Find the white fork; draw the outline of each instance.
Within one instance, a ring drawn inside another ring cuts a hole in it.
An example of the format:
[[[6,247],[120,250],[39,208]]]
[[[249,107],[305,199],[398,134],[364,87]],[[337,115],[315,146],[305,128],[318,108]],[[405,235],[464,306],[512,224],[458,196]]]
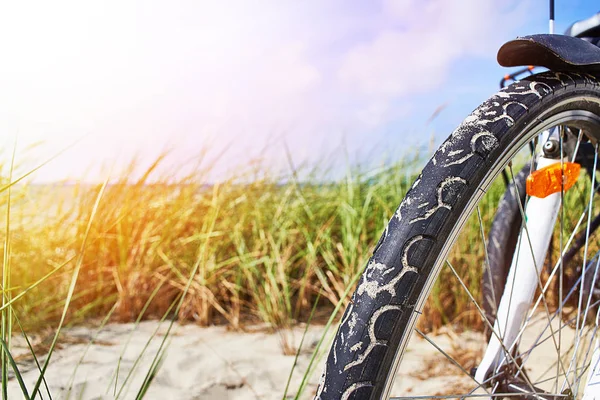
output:
[[[525,211],[526,219],[526,228],[522,228],[515,253],[519,256],[513,258],[506,282],[506,286],[500,302],[494,328],[497,335],[492,335],[481,363],[477,368],[475,378],[478,382],[483,382],[487,376],[492,374],[508,361],[504,350],[515,348],[521,326],[531,305],[535,291],[539,284],[541,271],[559,212],[560,204],[560,193],[556,193],[543,198],[530,197]],[[539,157],[537,161],[537,167],[541,168],[559,162],[561,160]],[[527,232],[534,232],[530,236]]]

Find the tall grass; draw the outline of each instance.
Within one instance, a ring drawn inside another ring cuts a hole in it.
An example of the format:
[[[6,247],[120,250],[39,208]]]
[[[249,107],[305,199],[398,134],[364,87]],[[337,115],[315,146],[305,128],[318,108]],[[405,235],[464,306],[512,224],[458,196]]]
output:
[[[187,288],[187,294],[173,317],[203,325],[227,324],[234,329],[243,329],[247,323],[262,323],[271,328],[282,328],[307,319],[318,298],[315,319],[323,321],[340,301],[346,304],[348,287],[366,263],[381,233],[425,161],[423,157],[417,156],[375,171],[349,167],[341,180],[327,180],[325,171],[315,169],[299,181],[297,173],[275,174],[256,166],[221,183],[207,184],[206,171],[199,169],[182,176],[181,171],[162,172],[163,156],[141,172],[135,162],[109,185],[57,185],[49,186],[21,185],[13,187],[10,235],[10,287],[7,293],[17,315],[27,315],[22,321],[26,329],[38,329],[61,320],[66,299],[71,303],[64,318],[67,324],[103,319],[110,311],[113,320],[126,321],[164,317]],[[431,330],[448,323],[459,322],[464,326],[480,327],[481,319],[457,280],[449,276],[439,280],[420,320],[421,330]],[[484,258],[479,217],[473,214],[450,256],[452,263],[477,296]],[[499,181],[491,187],[480,206],[483,230],[488,233],[497,202],[505,188]],[[0,203],[0,213],[8,216],[8,198],[5,194]],[[78,273],[77,285],[67,297],[75,269]],[[6,249],[6,229],[1,229],[0,249]],[[198,270],[187,284],[196,265]]]
[[[258,169],[216,184],[207,184],[202,170],[182,176],[173,173],[159,174],[160,158],[140,175],[135,163],[115,182],[106,187],[91,224],[87,226],[101,187],[83,185],[46,187],[18,185],[14,194],[11,233],[11,294],[16,313],[29,316],[24,322],[28,328],[44,326],[60,318],[79,252],[83,249],[78,281],[66,318],[70,324],[104,316],[116,305],[114,319],[133,322],[142,313],[144,318],[159,318],[183,291],[194,264],[200,265],[176,317],[202,324],[226,323],[237,330],[249,322],[263,322],[271,327],[282,327],[307,318],[318,294],[323,315],[332,309],[344,295],[352,278],[365,264],[382,230],[414,178],[420,160],[408,160],[372,173],[349,168],[344,179],[333,182],[325,180],[325,172],[314,171],[299,183],[295,174],[277,175]],[[198,245],[209,242],[209,248],[198,258]],[[7,202],[3,197],[0,212],[6,212]],[[135,174],[143,176],[132,182]]]
[[[420,156],[372,172],[350,167],[341,180],[327,180],[325,171],[314,170],[299,180],[296,172],[276,175],[258,167],[213,185],[206,182],[206,171],[160,173],[163,160],[161,156],[141,174],[135,162],[109,185],[9,185],[12,166],[0,169],[0,176],[6,175],[0,194],[0,215],[5,217],[0,230],[0,249],[4,253],[2,323],[3,373],[14,363],[9,350],[14,321],[26,331],[93,321],[104,325],[109,319],[126,322],[149,319],[193,321],[201,325],[226,324],[235,329],[243,329],[248,324],[263,323],[266,327],[278,330],[309,319],[332,324],[337,311],[343,308],[384,227],[425,162]],[[479,285],[485,259],[483,237],[489,230],[499,198],[505,189],[501,179],[490,187],[448,257],[476,298],[480,298]],[[466,327],[482,328],[481,318],[468,295],[449,269],[444,268],[424,309],[419,328],[426,332],[451,323]],[[139,392],[143,396],[161,363],[162,352],[158,353]],[[39,370],[44,372],[60,332],[49,332],[52,344],[43,366],[36,362]],[[130,376],[120,380],[118,365],[113,390],[121,394]],[[43,372],[32,393],[41,391]],[[581,193],[574,197],[568,202],[581,202]],[[292,355],[297,349],[283,349]]]

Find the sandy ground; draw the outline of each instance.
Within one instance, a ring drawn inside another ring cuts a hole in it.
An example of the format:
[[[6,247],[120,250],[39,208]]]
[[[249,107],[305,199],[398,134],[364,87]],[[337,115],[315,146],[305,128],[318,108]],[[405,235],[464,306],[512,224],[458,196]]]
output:
[[[281,399],[294,361],[294,355],[284,355],[282,349],[282,336],[292,347],[297,348],[304,329],[299,327],[282,335],[263,332],[246,333],[230,332],[223,327],[202,328],[194,325],[175,325],[168,339],[168,348],[159,370],[145,398],[154,399]],[[65,331],[65,343],[52,357],[46,376],[48,387],[53,399],[113,399],[121,391],[119,398],[134,400],[167,329],[151,321],[142,323],[134,330],[133,324],[110,324],[97,334],[97,330],[81,327]],[[415,335],[401,367],[407,371],[397,381],[393,393],[411,395],[442,393],[456,393],[473,386],[473,381],[453,365],[427,341]],[[439,333],[431,338],[453,357],[466,365],[481,356],[482,335],[468,332],[458,335],[448,331]],[[308,333],[292,377],[288,397],[293,398],[308,367],[313,350],[322,334],[324,327],[311,327]],[[31,393],[39,373],[31,359],[23,356],[19,362],[27,387]],[[322,367],[322,359],[310,378],[302,398],[313,398]],[[9,399],[24,398],[14,377],[9,384]],[[550,354],[542,348],[540,363],[547,362],[542,356]],[[48,399],[47,389],[42,386],[43,399]],[[96,334],[95,344],[87,345]],[[149,340],[156,331],[155,339]]]

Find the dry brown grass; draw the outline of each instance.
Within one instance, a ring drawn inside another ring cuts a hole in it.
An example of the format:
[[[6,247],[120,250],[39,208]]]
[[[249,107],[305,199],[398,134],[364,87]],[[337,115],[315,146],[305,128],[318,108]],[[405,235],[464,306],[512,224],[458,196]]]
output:
[[[116,305],[113,319],[120,321],[163,317],[183,292],[192,270],[198,268],[177,315],[179,319],[205,325],[226,323],[233,329],[242,329],[248,323],[261,322],[272,328],[285,328],[306,319],[319,293],[320,309],[329,312],[339,301],[347,302],[344,293],[354,277],[363,269],[385,225],[412,182],[421,162],[417,159],[369,174],[350,169],[344,179],[329,183],[315,171],[300,184],[294,176],[271,175],[260,167],[217,184],[206,185],[206,170],[199,169],[184,176],[177,171],[160,175],[160,159],[140,174],[133,163],[120,179],[107,186],[91,227],[67,321],[75,323],[102,317]],[[25,294],[13,304],[19,315],[27,315],[26,324],[31,327],[43,327],[59,318],[78,252],[82,245],[87,222],[100,187],[80,185],[65,187],[20,187],[15,191],[12,233],[12,295]],[[444,268],[419,321],[419,329],[429,332],[447,324],[478,329],[483,327],[480,315],[463,289],[448,268]],[[479,289],[484,257],[478,217],[473,215],[448,258],[477,299],[481,296]],[[480,205],[485,232],[489,231],[497,202],[504,189],[501,181],[490,189]],[[3,197],[0,204],[0,213],[4,212],[7,200]],[[135,181],[131,176],[143,176]],[[31,289],[42,278],[42,283]]]
[[[90,229],[76,288],[68,314],[68,322],[79,322],[102,317],[117,304],[112,318],[121,321],[131,321],[140,318],[160,318],[182,293],[192,270],[198,266],[177,318],[205,325],[223,322],[238,330],[248,322],[263,322],[274,328],[284,328],[307,317],[318,294],[323,309],[330,310],[343,296],[352,279],[365,265],[381,231],[414,177],[405,171],[415,163],[401,164],[371,175],[349,170],[346,179],[331,183],[298,183],[293,176],[272,176],[263,171],[212,185],[205,185],[205,171],[199,170],[182,177],[176,172],[161,176],[155,172],[161,159],[141,174],[134,173],[135,165],[119,180],[106,187]],[[63,187],[18,187],[20,198],[12,217],[12,294],[24,296],[13,304],[19,315],[27,315],[26,325],[43,327],[59,318],[86,227],[100,187],[82,186]],[[7,198],[2,198],[0,213],[5,210]],[[316,174],[309,182],[324,182]],[[144,177],[132,182],[133,175]]]

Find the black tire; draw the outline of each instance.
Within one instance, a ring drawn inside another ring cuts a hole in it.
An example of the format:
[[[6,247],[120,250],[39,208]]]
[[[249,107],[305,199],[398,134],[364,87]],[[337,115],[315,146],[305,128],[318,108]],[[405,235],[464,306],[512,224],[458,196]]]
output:
[[[490,183],[506,165],[516,151],[547,127],[562,124],[577,126],[591,132],[600,125],[600,83],[590,75],[548,72],[530,77],[505,88],[478,107],[450,136],[429,161],[391,219],[373,254],[361,278],[343,317],[327,359],[317,396],[321,399],[378,399],[388,394],[391,378],[413,331],[415,321],[456,235]]]

